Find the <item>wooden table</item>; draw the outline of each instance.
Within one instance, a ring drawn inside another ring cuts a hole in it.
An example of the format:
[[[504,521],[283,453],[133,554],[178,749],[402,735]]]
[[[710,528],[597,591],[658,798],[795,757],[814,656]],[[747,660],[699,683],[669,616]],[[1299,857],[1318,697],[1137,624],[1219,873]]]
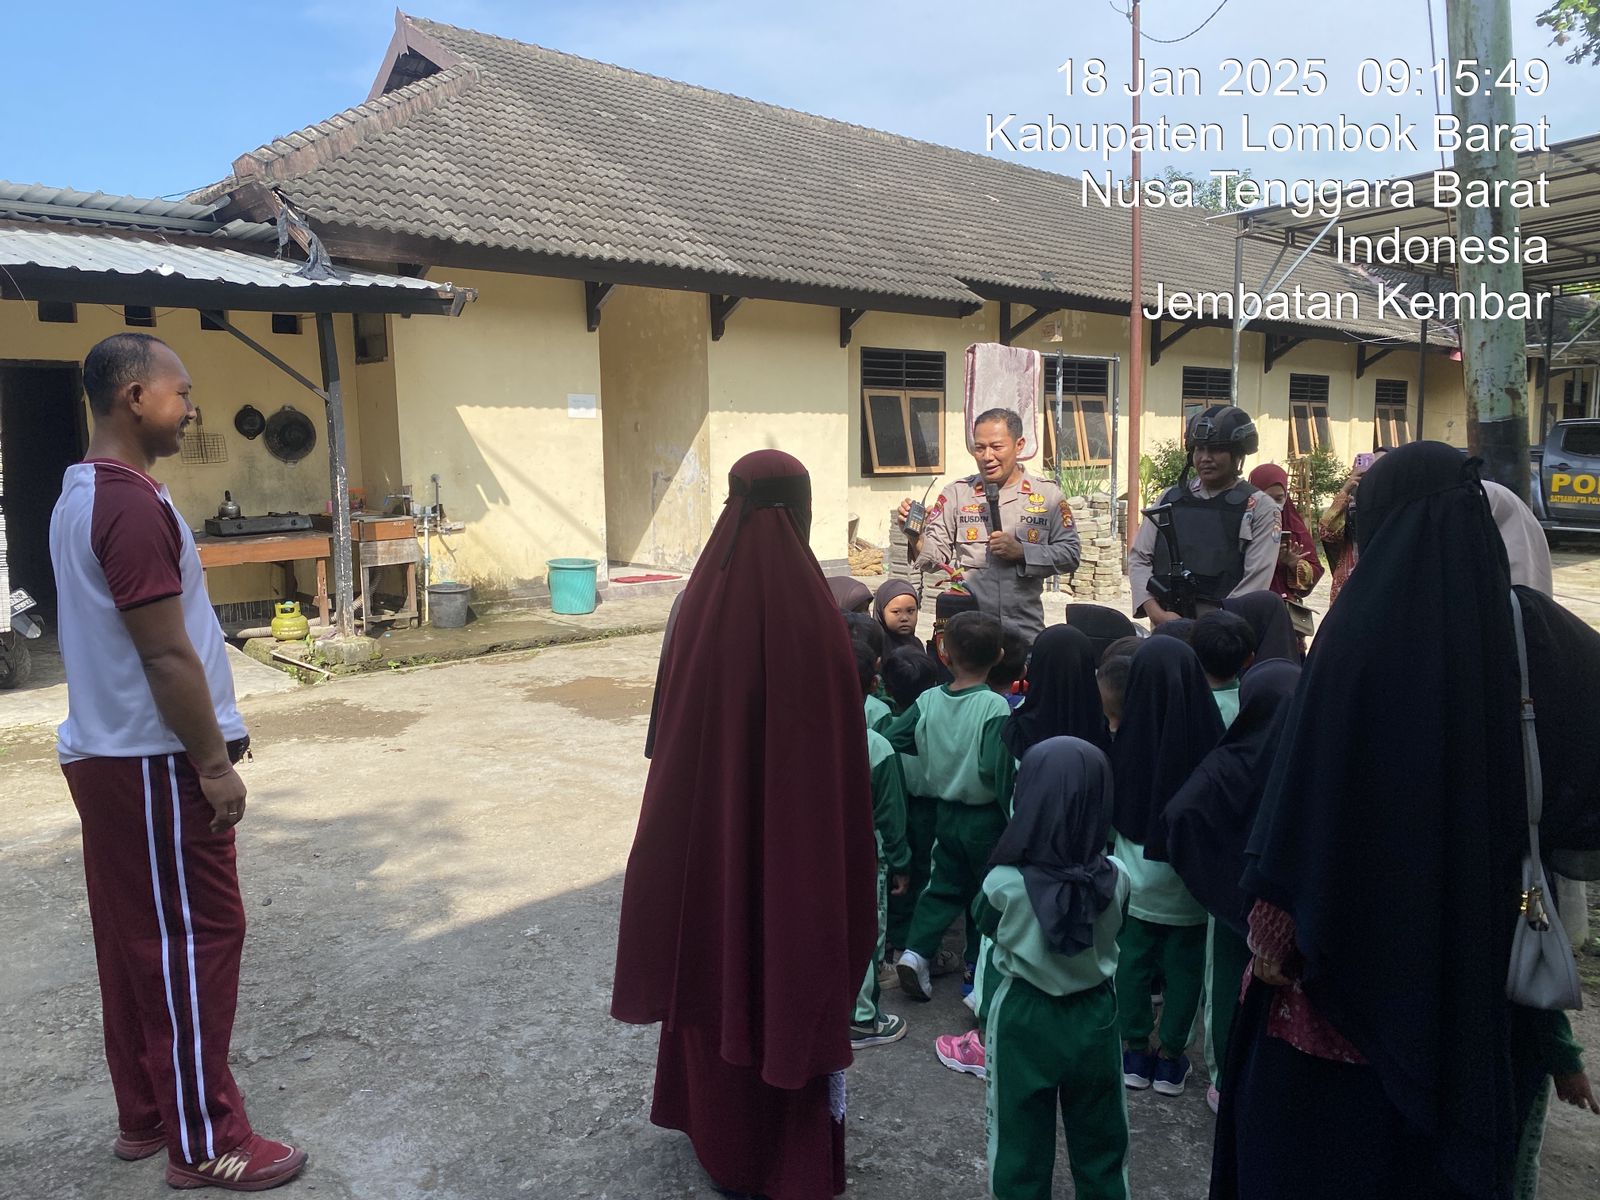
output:
[[[203,570],[247,564],[281,564],[285,567],[287,590],[290,596],[296,595],[294,563],[300,560],[316,560],[316,590],[314,594],[318,615],[324,626],[332,621],[327,585],[328,562],[331,556],[331,535],[325,531],[305,530],[290,533],[217,537],[202,533],[195,534],[194,538]]]

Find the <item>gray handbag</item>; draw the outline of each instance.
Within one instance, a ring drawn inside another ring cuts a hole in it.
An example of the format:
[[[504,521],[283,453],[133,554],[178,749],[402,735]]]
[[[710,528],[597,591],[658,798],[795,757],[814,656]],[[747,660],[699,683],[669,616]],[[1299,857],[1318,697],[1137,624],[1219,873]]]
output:
[[[1539,825],[1542,813],[1542,779],[1533,705],[1529,692],[1528,665],[1521,604],[1513,590],[1511,599],[1520,675],[1520,704],[1529,845],[1523,860],[1520,911],[1515,927],[1505,990],[1510,1001],[1533,1009],[1552,1010],[1582,1009],[1582,994],[1571,944],[1561,924],[1551,922],[1545,898],[1550,893],[1540,852]]]

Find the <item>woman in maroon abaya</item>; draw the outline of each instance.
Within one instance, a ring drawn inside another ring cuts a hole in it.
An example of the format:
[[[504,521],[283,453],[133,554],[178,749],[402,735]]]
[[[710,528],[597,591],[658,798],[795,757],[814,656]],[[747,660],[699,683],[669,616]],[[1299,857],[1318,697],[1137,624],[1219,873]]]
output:
[[[870,777],[858,676],[844,623],[808,543],[811,483],[803,465],[782,451],[759,451],[737,461],[730,474],[730,496],[686,589],[659,675],[652,762],[624,887],[612,1015],[630,1023],[662,1025],[651,1121],[687,1133],[700,1161],[719,1188],[782,1200],[819,1200],[844,1191],[844,1070],[851,1061],[848,1017],[876,941],[876,890]]]

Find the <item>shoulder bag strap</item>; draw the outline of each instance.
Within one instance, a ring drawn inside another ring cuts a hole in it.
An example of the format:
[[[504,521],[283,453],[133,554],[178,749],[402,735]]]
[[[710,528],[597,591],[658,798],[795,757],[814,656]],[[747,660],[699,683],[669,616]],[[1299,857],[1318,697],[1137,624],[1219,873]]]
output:
[[[1538,828],[1542,815],[1542,773],[1536,736],[1535,711],[1529,688],[1528,664],[1523,615],[1520,601],[1514,590],[1510,593],[1519,670],[1520,721],[1521,725],[1530,850],[1536,870],[1541,862]]]

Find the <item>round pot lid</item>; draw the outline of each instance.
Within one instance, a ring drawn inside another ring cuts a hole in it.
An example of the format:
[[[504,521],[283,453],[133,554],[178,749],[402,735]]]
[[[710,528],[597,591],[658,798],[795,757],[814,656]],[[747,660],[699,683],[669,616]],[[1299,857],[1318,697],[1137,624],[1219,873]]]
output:
[[[246,404],[237,411],[234,420],[234,426],[237,432],[247,439],[253,440],[261,435],[266,426],[266,418],[254,405]]]
[[[267,420],[265,426],[265,445],[270,454],[284,462],[293,463],[305,458],[316,445],[317,437],[315,426],[307,416],[290,405],[285,405]]]

